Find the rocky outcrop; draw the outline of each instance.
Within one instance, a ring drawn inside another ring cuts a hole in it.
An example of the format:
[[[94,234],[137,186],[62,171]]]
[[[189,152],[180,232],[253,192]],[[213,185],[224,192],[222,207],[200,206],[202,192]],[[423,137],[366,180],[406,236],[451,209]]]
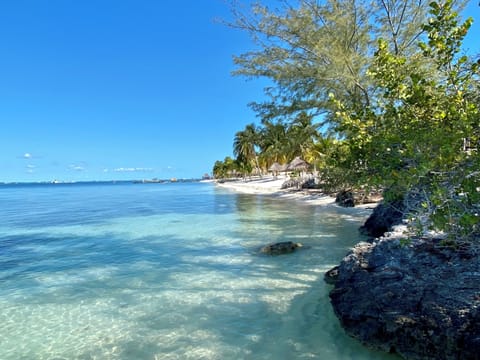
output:
[[[355,201],[353,192],[349,190],[343,190],[336,194],[336,196],[335,203],[340,206],[345,207],[354,207],[355,205]]]
[[[360,232],[364,235],[369,237],[376,238],[382,236],[396,225],[401,224],[404,217],[405,207],[403,201],[396,201],[389,203],[380,203],[374,210],[363,226],[360,228]]]
[[[269,244],[263,247],[262,247],[260,251],[265,254],[274,255],[278,255],[290,253],[296,250],[297,248],[302,247],[302,243],[296,243],[289,241],[285,242],[281,242]]]
[[[338,279],[339,273],[339,266],[335,266],[335,267],[329,270],[325,273],[324,278],[325,282],[331,285],[335,285]]]
[[[292,178],[288,180],[287,180],[281,185],[281,189],[283,190],[288,189],[311,189],[318,188],[318,187],[315,183],[315,179],[303,178]]]
[[[360,243],[346,256],[338,267],[331,270],[326,277],[327,282],[335,284],[329,296],[335,312],[347,333],[369,346],[389,352],[395,352],[407,359],[480,359],[480,264],[477,247],[470,245],[459,246],[436,239],[416,239],[407,241],[399,238],[382,238],[370,243]]]

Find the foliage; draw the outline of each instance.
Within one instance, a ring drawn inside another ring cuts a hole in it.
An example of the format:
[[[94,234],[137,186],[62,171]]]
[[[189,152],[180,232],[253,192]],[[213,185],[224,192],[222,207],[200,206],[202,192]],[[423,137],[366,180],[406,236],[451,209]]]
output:
[[[412,51],[414,42],[423,32],[420,25],[424,22],[427,8],[424,1],[402,0],[326,0],[321,2],[316,0],[300,0],[295,8],[285,0],[283,8],[270,8],[257,3],[250,13],[242,13],[238,7],[232,6],[236,20],[232,25],[249,33],[257,48],[234,58],[237,68],[235,74],[253,77],[267,77],[273,85],[265,90],[270,99],[263,103],[253,103],[253,107],[264,120],[282,116],[288,116],[303,111],[316,115],[328,113],[332,107],[327,94],[335,93],[337,99],[351,106],[362,107],[369,104],[375,91],[367,72],[373,53],[376,48],[376,39],[381,36],[390,44],[394,53],[407,55]]]
[[[370,106],[359,111],[333,97],[332,102],[336,107],[337,130],[344,134],[351,152],[348,160],[360,170],[357,176],[358,181],[379,185],[389,189],[388,196],[398,198],[422,188],[424,196],[420,207],[415,209],[419,225],[445,231],[454,237],[477,236],[479,229],[480,172],[478,151],[470,149],[479,145],[479,106],[470,100],[479,74],[479,64],[469,61],[468,57],[459,55],[461,43],[472,22],[469,18],[463,24],[458,24],[458,16],[452,8],[452,0],[447,0],[443,3],[431,2],[431,20],[422,28],[428,33],[428,42],[420,42],[420,51],[408,57],[392,53],[384,40],[379,40],[379,46],[369,73],[380,92]],[[435,69],[427,68],[424,64],[433,64]]]
[[[234,143],[234,147],[233,151],[239,166],[238,166],[241,171],[244,175],[251,173],[252,165],[255,165],[256,169],[259,169],[256,147],[258,146],[259,138],[259,134],[254,124],[247,125],[243,131],[240,131],[235,134]]]
[[[317,155],[317,146],[320,135],[318,131],[318,124],[313,122],[313,117],[302,111],[288,124],[281,121],[274,122],[270,120],[264,120],[261,125],[257,127],[253,124],[247,125],[244,130],[238,131],[235,135],[233,143],[233,152],[235,156],[234,165],[227,159],[223,163],[218,160],[214,167],[213,172],[215,177],[220,178],[228,177],[228,174],[235,174],[240,173],[245,176],[250,175],[254,170],[257,175],[265,171],[275,162],[286,164],[297,156],[315,162]]]
[[[275,123],[269,120],[262,121],[262,126],[260,130],[260,150],[261,148],[260,156],[261,162],[265,169],[275,162],[280,163],[286,163],[289,158],[290,146],[289,142],[287,125],[280,121],[276,122]]]
[[[213,176],[217,179],[223,179],[233,177],[237,177],[239,173],[238,166],[238,162],[233,159],[232,158],[227,156],[223,161],[216,161],[213,167]]]
[[[286,0],[276,8],[270,8],[259,3],[254,4],[250,13],[241,11],[239,6],[232,0],[232,8],[236,21],[229,25],[248,32],[257,48],[233,58],[237,68],[234,74],[252,77],[264,77],[269,79],[272,85],[264,90],[269,101],[250,104],[261,118],[263,127],[258,128],[262,137],[258,143],[256,167],[266,168],[274,162],[286,163],[298,155],[323,171],[323,179],[332,189],[343,186],[350,187],[358,177],[354,175],[365,168],[365,163],[351,162],[352,158],[345,156],[345,152],[357,151],[337,142],[333,147],[341,152],[331,157],[325,153],[333,154],[332,149],[325,149],[323,139],[339,140],[345,135],[340,132],[324,133],[328,128],[336,125],[334,113],[335,106],[328,94],[335,94],[335,98],[350,109],[362,110],[375,100],[377,89],[368,71],[380,36],[387,40],[391,51],[395,54],[410,55],[415,49],[414,43],[424,32],[420,25],[426,21],[427,6],[423,1],[403,0],[326,0],[321,2],[314,0],[298,0],[294,6]],[[295,131],[298,124],[300,132]]]

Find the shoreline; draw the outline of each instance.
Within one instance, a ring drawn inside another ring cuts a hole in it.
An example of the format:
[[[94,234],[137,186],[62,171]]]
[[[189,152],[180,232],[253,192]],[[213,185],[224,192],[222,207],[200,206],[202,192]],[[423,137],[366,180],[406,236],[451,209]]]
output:
[[[224,182],[214,181],[215,186],[244,194],[260,195],[274,197],[291,200],[300,201],[307,204],[317,206],[340,206],[335,203],[335,197],[328,195],[317,189],[281,189],[282,185],[289,177],[281,176],[274,177],[269,175],[261,178],[247,179],[248,180],[241,179],[229,180]],[[361,210],[369,209],[373,210],[377,206],[379,202],[373,203],[361,204],[349,209],[363,209]]]

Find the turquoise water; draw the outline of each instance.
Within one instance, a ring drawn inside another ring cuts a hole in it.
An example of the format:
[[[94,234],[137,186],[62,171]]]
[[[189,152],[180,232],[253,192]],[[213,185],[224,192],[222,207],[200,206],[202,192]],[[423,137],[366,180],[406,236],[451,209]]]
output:
[[[338,262],[358,239],[357,228],[369,213],[331,207],[317,207],[290,200],[286,201],[262,196],[238,194],[204,183],[178,183],[174,184],[87,184],[0,187],[0,359],[339,359],[394,359],[396,357],[368,350],[344,334],[330,306],[328,296],[329,286],[322,281],[324,272]],[[276,257],[260,255],[257,249],[268,242],[288,240],[303,242],[306,247],[295,253]]]

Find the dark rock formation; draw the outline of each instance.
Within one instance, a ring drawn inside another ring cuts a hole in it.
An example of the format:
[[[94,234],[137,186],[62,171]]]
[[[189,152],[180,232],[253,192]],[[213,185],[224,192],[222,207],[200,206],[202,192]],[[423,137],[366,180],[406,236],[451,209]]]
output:
[[[315,183],[315,179],[311,178],[292,178],[288,180],[287,180],[281,185],[281,189],[292,189],[292,188],[297,190],[304,189],[318,189],[321,187]]]
[[[325,282],[331,285],[335,285],[336,281],[337,282],[339,274],[339,266],[335,266],[335,267],[331,269],[325,273],[324,278]]]
[[[402,201],[397,201],[390,203],[382,203],[377,206],[365,223],[360,229],[360,232],[364,235],[375,238],[382,236],[396,225],[401,224],[404,216],[405,207]]]
[[[319,187],[316,183],[314,178],[313,178],[305,180],[301,185],[301,188],[304,189],[318,189]]]
[[[331,283],[335,284],[330,296],[334,310],[347,333],[369,346],[389,352],[395,352],[407,359],[480,359],[480,264],[477,247],[471,245],[457,246],[446,246],[443,241],[431,239],[415,239],[409,241],[389,238],[376,240],[372,243],[360,243],[344,258],[339,267],[332,269],[326,278]]]
[[[261,252],[266,254],[273,255],[277,255],[290,253],[296,250],[297,248],[302,247],[302,244],[289,241],[285,242],[281,242],[269,244],[261,248]]]
[[[345,207],[354,207],[355,205],[354,195],[352,191],[348,190],[341,190],[336,196],[335,203],[340,206]]]

